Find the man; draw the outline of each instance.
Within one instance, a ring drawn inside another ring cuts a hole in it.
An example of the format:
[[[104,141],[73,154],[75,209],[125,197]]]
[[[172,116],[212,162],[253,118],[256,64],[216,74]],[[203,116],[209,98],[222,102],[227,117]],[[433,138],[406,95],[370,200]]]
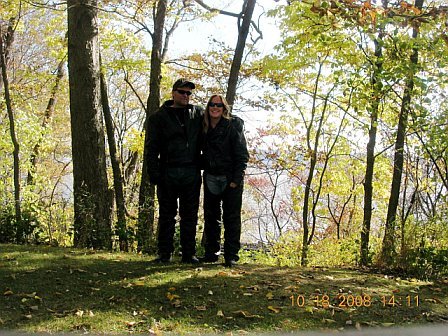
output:
[[[199,161],[200,157],[200,145],[203,111],[200,107],[189,104],[189,99],[195,84],[181,77],[174,84],[172,90],[172,99],[165,102],[156,113],[149,117],[147,143],[147,157],[149,169],[149,177],[151,182],[157,185],[157,193],[159,205],[158,236],[158,249],[159,255],[155,262],[165,263],[170,262],[174,248],[175,219],[179,205],[180,227],[180,241],[182,253],[182,262],[194,264],[199,262],[195,255],[196,236],[201,180]]]

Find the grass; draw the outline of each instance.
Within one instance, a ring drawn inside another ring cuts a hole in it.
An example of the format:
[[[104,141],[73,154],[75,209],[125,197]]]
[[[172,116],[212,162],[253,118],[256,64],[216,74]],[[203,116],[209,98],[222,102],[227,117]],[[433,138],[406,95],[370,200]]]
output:
[[[0,245],[0,329],[34,332],[63,332],[74,331],[121,334],[130,332],[167,333],[260,332],[300,330],[354,329],[446,322],[448,318],[448,279],[431,282],[399,278],[347,269],[302,268],[282,268],[244,262],[234,269],[228,269],[219,264],[208,264],[196,267],[175,262],[168,265],[157,265],[150,263],[151,257],[134,254],[100,252],[85,250],[35,246]]]

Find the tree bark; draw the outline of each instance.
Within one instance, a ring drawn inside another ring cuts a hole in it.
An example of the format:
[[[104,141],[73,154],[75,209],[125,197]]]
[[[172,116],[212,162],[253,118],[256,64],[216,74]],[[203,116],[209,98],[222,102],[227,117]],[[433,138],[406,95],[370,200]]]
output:
[[[393,263],[396,251],[394,242],[396,226],[397,209],[399,201],[404,158],[404,144],[406,136],[407,125],[414,85],[414,77],[417,70],[418,60],[418,51],[417,47],[413,47],[413,51],[410,57],[410,66],[404,90],[402,102],[397,129],[397,134],[395,144],[393,175],[387,215],[381,253],[381,261],[383,265],[389,266]],[[413,39],[417,38],[419,29],[415,21],[412,35]],[[423,5],[423,0],[415,0],[415,7],[421,9]]]
[[[108,186],[105,151],[105,142],[101,109],[99,51],[97,13],[98,4],[96,0],[68,0],[68,58],[72,144],[73,169],[74,205],[74,246],[79,247],[90,247],[99,249],[112,247],[111,240],[112,198]]]
[[[383,64],[382,57],[383,53],[382,48],[382,40],[384,36],[384,25],[380,25],[378,36],[374,41],[375,48],[374,55],[375,59],[373,72],[371,80],[372,90],[372,101],[370,107],[370,118],[369,139],[366,152],[366,169],[364,183],[364,209],[362,227],[360,241],[360,266],[366,266],[370,263],[369,252],[369,246],[373,198],[373,176],[375,161],[375,151],[377,131],[377,126],[380,102],[382,98],[382,92],[381,76],[383,68]],[[386,8],[388,4],[387,0],[383,0],[383,7]]]
[[[3,33],[0,25],[0,58],[2,79],[4,90],[4,94],[8,117],[9,119],[9,126],[10,134],[13,145],[14,189],[15,221],[16,219],[16,241],[20,243],[23,241],[23,234],[21,228],[22,227],[21,222],[22,217],[21,214],[21,208],[20,171],[20,148],[15,129],[15,122],[11,99],[10,95],[9,84],[7,73],[6,58],[5,53],[6,49],[4,47]]]
[[[253,13],[256,2],[256,0],[245,0],[243,7],[242,14],[242,22],[238,30],[238,38],[233,60],[229,76],[227,91],[226,95],[226,99],[231,106],[234,104],[236,94],[236,90],[244,51],[247,37],[251,23]]]
[[[101,99],[107,135],[111,163],[113,175],[113,180],[115,195],[115,199],[117,215],[117,221],[116,230],[119,240],[120,251],[128,251],[129,249],[127,233],[125,202],[123,187],[123,176],[121,171],[115,138],[113,123],[109,102],[107,87],[103,72],[100,75],[101,95]]]
[[[149,182],[148,167],[151,163],[147,159],[146,146],[145,146],[139,197],[139,205],[138,228],[137,232],[138,250],[147,253],[151,252],[155,235],[154,222],[154,216],[155,212],[154,208],[155,186]],[[148,96],[145,125],[147,131],[148,117],[157,111],[160,105],[160,89],[163,40],[163,36],[167,6],[167,0],[160,0],[157,5],[157,10],[154,21],[154,32],[152,36],[153,43],[151,57],[150,91]],[[147,132],[145,132],[145,144],[146,140]]]

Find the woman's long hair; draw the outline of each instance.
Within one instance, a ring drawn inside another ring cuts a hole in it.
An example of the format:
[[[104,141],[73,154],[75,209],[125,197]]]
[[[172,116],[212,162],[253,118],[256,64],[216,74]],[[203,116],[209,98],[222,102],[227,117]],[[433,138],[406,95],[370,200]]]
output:
[[[224,104],[222,117],[229,120],[231,119],[231,108],[226,99],[222,95],[218,94],[213,94],[210,98],[207,104],[205,111],[203,122],[203,132],[206,134],[210,126],[209,105],[213,98],[217,97],[220,98],[221,102]]]

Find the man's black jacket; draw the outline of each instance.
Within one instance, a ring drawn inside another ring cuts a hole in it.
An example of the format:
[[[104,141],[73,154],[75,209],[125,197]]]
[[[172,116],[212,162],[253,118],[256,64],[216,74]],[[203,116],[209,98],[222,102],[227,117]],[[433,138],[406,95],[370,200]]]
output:
[[[227,175],[228,183],[233,182],[238,185],[242,182],[249,157],[248,151],[243,129],[243,120],[237,117],[234,116],[230,119],[221,118],[215,128],[209,128],[207,133],[204,137],[203,154],[205,167],[205,172],[215,175]]]
[[[146,138],[148,170],[150,181],[156,184],[159,182],[162,172],[167,167],[173,167],[196,166],[199,168],[200,153],[201,147],[202,119],[203,111],[201,107],[193,105],[189,105],[183,109],[178,109],[172,108],[173,101],[169,100],[164,103],[157,112],[149,117],[148,124],[148,133]]]

